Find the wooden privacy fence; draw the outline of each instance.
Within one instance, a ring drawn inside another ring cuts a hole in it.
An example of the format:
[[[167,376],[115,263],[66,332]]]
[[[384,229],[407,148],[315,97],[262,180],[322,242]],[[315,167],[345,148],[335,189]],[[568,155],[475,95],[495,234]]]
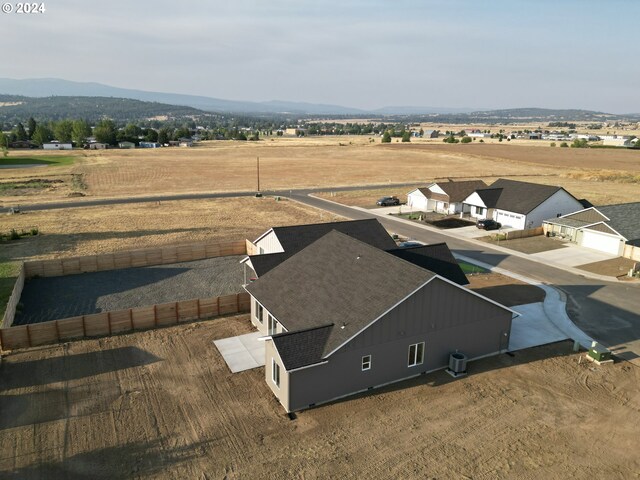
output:
[[[215,257],[246,254],[246,242],[242,240],[226,242],[212,242],[123,251],[96,255],[24,262],[26,279],[35,276],[48,277],[127,268],[178,263]]]
[[[13,288],[12,293],[7,303],[6,307],[0,327],[5,328],[11,327],[15,317],[16,309],[20,299],[24,285],[25,277],[25,270],[24,263],[21,262],[19,266],[19,273]]]
[[[250,312],[250,298],[247,292],[223,296],[203,299],[196,299],[100,313],[7,328],[0,329],[0,348],[6,350],[30,347],[89,337],[103,336],[178,324],[187,321],[214,317],[229,314]]]
[[[534,236],[543,235],[543,227],[534,228],[522,230],[507,231],[504,234],[507,240],[530,237]]]
[[[636,261],[640,261],[640,248],[632,245],[626,244],[624,250],[623,256],[632,260]]]
[[[249,255],[255,255],[259,253],[258,248],[254,243],[247,239],[245,242],[246,242],[246,254]]]

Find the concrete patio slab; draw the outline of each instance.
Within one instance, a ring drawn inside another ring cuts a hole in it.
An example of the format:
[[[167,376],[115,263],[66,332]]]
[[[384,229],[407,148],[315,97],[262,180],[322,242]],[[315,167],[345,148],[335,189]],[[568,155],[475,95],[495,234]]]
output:
[[[265,365],[265,342],[257,340],[263,335],[259,332],[252,333],[213,341],[233,374],[235,373],[259,367]]]
[[[561,331],[551,322],[547,316],[542,302],[522,305],[511,307],[522,315],[513,320],[509,345],[509,350],[514,351],[547,344],[567,339],[567,335]]]

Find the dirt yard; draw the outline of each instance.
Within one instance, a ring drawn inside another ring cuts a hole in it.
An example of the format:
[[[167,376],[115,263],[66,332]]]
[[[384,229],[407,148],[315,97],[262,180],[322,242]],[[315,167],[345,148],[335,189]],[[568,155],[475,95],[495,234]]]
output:
[[[491,235],[478,239],[486,242],[527,254],[533,254],[558,249],[567,248],[567,246],[561,241],[541,235],[516,239],[506,240],[493,240]]]
[[[372,144],[367,137],[325,137],[304,139],[269,138],[259,142],[214,141],[189,149],[178,148],[92,151],[73,152],[78,158],[74,165],[65,166],[0,170],[0,183],[23,182],[35,179],[63,179],[64,183],[59,186],[26,192],[20,189],[12,194],[5,192],[0,196],[3,206],[66,199],[70,190],[80,185],[77,192],[92,197],[114,197],[213,191],[252,191],[257,188],[256,157],[260,157],[260,181],[262,190],[414,182],[423,183],[434,179],[457,178],[480,178],[492,180],[501,176],[528,179],[542,183],[561,184],[576,196],[589,198],[596,204],[630,201],[638,198],[640,180],[637,173],[640,160],[640,152],[620,149],[568,149],[489,144],[449,145],[440,142],[408,144],[394,143],[382,146],[377,138]],[[11,151],[11,158],[41,153]]]
[[[241,316],[101,339],[83,341],[14,353],[2,359],[0,371],[0,478],[27,480],[44,478],[97,479],[126,478],[262,479],[287,478],[523,478],[634,478],[640,470],[637,444],[640,421],[640,370],[626,362],[600,367],[583,361],[580,365],[568,342],[485,359],[469,364],[469,376],[455,381],[441,371],[301,413],[290,421],[265,384],[263,368],[231,374],[211,341],[250,331],[248,318]]]
[[[272,226],[326,222],[342,219],[323,211],[288,200],[276,201],[272,198],[240,197],[204,200],[190,200],[79,208],[28,212],[0,217],[2,230],[39,228],[40,235],[2,244],[2,256],[11,259],[41,259],[65,256],[88,255],[113,251],[183,243],[194,243],[214,238],[221,241],[253,238]]]
[[[540,302],[544,301],[545,293],[542,289],[507,276],[497,273],[480,273],[467,276],[470,282],[468,288],[491,299],[508,307]]]

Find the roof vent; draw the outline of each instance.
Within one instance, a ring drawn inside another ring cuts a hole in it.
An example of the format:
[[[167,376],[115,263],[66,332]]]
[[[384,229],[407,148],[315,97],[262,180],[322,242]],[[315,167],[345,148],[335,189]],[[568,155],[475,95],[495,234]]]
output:
[[[345,329],[346,325],[347,324],[343,322],[340,328],[343,329]]]

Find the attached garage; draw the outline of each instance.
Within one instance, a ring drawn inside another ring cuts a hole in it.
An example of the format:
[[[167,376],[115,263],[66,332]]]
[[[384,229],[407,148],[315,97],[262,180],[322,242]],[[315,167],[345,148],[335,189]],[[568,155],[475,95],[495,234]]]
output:
[[[582,236],[580,244],[585,247],[597,250],[614,255],[621,255],[621,245],[623,245],[622,239],[618,236],[617,236],[586,229],[582,231]]]
[[[425,211],[425,212],[429,210],[429,203],[432,203],[431,208],[433,210],[433,202],[430,202],[424,192],[427,189],[416,189],[408,193],[407,198],[407,206],[414,210]]]

